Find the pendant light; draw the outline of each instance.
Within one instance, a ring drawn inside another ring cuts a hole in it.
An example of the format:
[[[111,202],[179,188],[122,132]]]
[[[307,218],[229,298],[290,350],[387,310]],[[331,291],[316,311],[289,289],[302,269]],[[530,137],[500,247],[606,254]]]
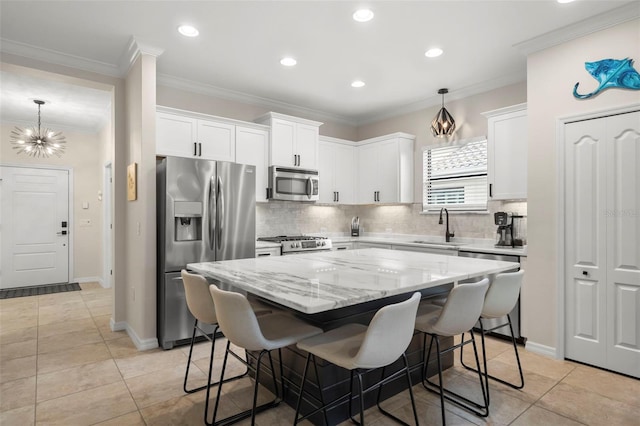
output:
[[[440,110],[436,116],[433,120],[431,124],[431,128],[432,132],[435,137],[443,137],[452,135],[455,130],[455,121],[453,118],[444,106],[444,95],[448,93],[448,89],[442,88],[437,93],[442,95],[442,106]]]
[[[59,157],[64,153],[65,138],[61,132],[56,132],[47,128],[41,129],[41,116],[40,107],[46,103],[41,100],[34,100],[33,102],[38,105],[38,120],[37,129],[35,126],[23,129],[17,126],[11,132],[10,139],[14,149],[18,149],[17,154],[25,153],[30,156],[37,157],[48,157],[52,155]]]

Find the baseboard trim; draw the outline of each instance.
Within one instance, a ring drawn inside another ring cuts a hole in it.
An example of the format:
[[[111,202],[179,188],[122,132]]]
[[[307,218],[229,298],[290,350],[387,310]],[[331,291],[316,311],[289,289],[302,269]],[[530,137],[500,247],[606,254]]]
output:
[[[525,345],[525,350],[541,355],[556,359],[557,355],[556,348],[544,345],[528,340]]]
[[[111,331],[123,331],[127,329],[127,323],[123,321],[117,322],[117,323],[112,319],[114,318],[110,318],[110,325]]]
[[[82,277],[74,278],[71,282],[83,283],[92,282],[97,282],[103,287],[105,287],[103,281],[104,280],[100,277],[94,276],[96,277]]]

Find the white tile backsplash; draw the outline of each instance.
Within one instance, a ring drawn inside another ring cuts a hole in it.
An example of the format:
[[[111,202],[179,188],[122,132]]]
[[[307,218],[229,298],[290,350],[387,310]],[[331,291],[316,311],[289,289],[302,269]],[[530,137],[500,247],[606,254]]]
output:
[[[390,205],[328,205],[292,202],[272,201],[257,204],[256,229],[258,237],[282,235],[309,234],[323,235],[330,234],[349,233],[352,216],[359,216],[362,232],[429,235],[444,235],[444,225],[438,225],[439,214],[421,214],[422,204]],[[450,228],[458,238],[494,238],[496,229],[492,213],[498,211],[514,212],[523,215],[527,214],[527,201],[508,202],[489,201],[489,214],[449,213]]]

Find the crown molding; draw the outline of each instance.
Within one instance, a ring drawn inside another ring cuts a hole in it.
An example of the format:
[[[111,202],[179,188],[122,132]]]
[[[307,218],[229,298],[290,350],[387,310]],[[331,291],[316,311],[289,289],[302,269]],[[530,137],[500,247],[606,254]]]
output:
[[[18,42],[0,37],[0,52],[29,58],[58,65],[69,67],[114,77],[121,77],[122,75],[118,66],[111,64],[81,57],[24,43]]]
[[[340,115],[332,114],[318,110],[289,103],[266,98],[207,84],[163,74],[158,74],[157,79],[157,84],[163,86],[205,95],[264,107],[271,109],[277,109],[289,112],[293,114],[298,114],[303,113],[317,119],[354,126],[358,124],[356,121]]]
[[[140,55],[147,55],[157,57],[163,54],[164,49],[156,47],[138,39],[134,36],[132,36],[125,51],[122,56],[119,67],[121,75],[122,76],[126,75],[129,71],[131,67]]]
[[[602,30],[603,30],[628,21],[640,18],[640,5],[636,0],[617,8],[561,28],[513,45],[514,48],[526,55],[534,53]]]
[[[520,82],[526,81],[526,71],[522,71],[465,87],[457,90],[453,90],[449,89],[449,93],[445,96],[447,101],[458,100]],[[388,109],[380,113],[361,116],[357,122],[357,125],[363,125],[399,116],[418,111],[423,110],[436,105],[440,105],[442,99],[441,95],[435,95],[423,100],[409,104],[398,108]]]

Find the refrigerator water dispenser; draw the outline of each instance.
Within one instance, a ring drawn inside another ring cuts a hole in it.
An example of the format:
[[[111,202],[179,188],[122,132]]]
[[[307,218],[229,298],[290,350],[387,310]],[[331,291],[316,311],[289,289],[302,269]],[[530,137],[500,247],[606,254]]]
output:
[[[202,239],[202,202],[174,202],[174,209],[175,235],[175,241],[194,241]]]

